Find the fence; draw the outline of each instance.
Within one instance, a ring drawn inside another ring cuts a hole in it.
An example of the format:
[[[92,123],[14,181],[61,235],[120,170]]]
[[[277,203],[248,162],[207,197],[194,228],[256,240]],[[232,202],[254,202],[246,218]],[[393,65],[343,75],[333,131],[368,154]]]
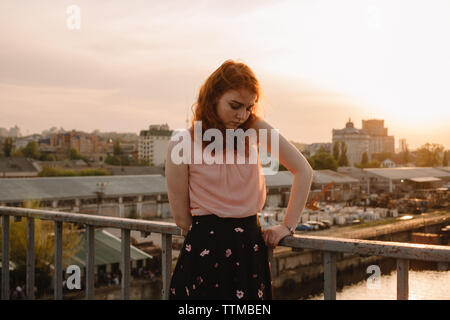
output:
[[[172,235],[181,235],[181,230],[173,223],[133,219],[109,217],[75,213],[0,206],[0,214],[2,221],[2,274],[1,297],[4,301],[9,299],[9,228],[11,215],[17,222],[23,218],[27,218],[27,256],[26,279],[26,295],[28,299],[34,299],[34,266],[35,262],[34,249],[34,220],[38,219],[54,221],[54,298],[58,300],[63,298],[62,259],[62,237],[63,223],[73,223],[86,225],[86,300],[94,299],[94,259],[95,255],[94,236],[95,227],[121,228],[121,270],[122,274],[121,289],[121,298],[125,300],[130,298],[130,230],[137,230],[146,235],[150,233],[160,233],[162,238],[162,299],[167,299],[169,290],[172,265]],[[401,300],[408,299],[408,285],[409,259],[418,260],[444,262],[450,263],[450,248],[445,246],[365,240],[346,239],[303,235],[295,235],[284,238],[279,245],[296,248],[319,250],[324,252],[324,299],[336,300],[336,253],[348,253],[369,256],[379,256],[397,259],[397,299]],[[269,259],[273,262],[273,252],[269,249]]]

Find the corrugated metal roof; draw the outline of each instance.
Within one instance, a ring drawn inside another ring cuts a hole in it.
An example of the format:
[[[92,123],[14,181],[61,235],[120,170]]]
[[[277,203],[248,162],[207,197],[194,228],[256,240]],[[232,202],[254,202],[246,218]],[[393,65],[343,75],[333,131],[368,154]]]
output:
[[[441,181],[441,179],[434,177],[420,177],[418,178],[414,178],[408,179],[415,182],[426,182]]]
[[[95,230],[95,258],[94,265],[99,265],[112,264],[121,262],[121,240],[113,235],[103,230]],[[74,263],[84,268],[86,264],[86,254],[85,237],[83,236],[81,240],[80,249],[72,258]],[[133,260],[144,260],[142,259],[152,258],[152,256],[135,247],[130,244],[130,259]]]
[[[330,170],[326,169],[328,170],[314,170],[314,172],[313,183],[320,184],[327,184],[331,182],[338,183],[359,183],[359,180],[351,177],[347,175]]]
[[[99,176],[77,177],[57,177],[35,178],[0,179],[0,201],[20,201],[28,199],[55,200],[96,197],[95,191],[98,191],[97,182],[106,182],[107,184],[104,190],[105,197],[125,196],[148,195],[166,193],[166,184],[165,177],[161,175],[134,175],[132,176]]]
[[[450,173],[436,168],[428,167],[401,167],[397,168],[367,168],[363,170],[375,175],[380,176],[387,179],[397,180],[404,179],[409,179],[425,177],[450,178]]]
[[[288,187],[292,186],[293,178],[293,174],[289,171],[279,171],[274,175],[265,175],[266,187]]]
[[[105,197],[131,196],[144,195],[164,194],[167,192],[165,176],[159,175],[129,175],[127,176],[99,176],[77,177],[62,177],[28,178],[0,179],[0,201],[7,202],[29,200],[27,199],[52,200],[59,200],[79,198],[95,198],[98,190],[97,183],[106,181],[107,185],[104,189]],[[329,170],[314,170],[314,183],[327,183],[334,181],[337,183],[347,183],[358,182],[358,180],[342,174]],[[266,187],[292,187],[293,175],[288,171],[280,171],[274,175],[265,175]]]
[[[313,170],[313,183],[322,184],[327,184],[333,181],[336,183],[359,183],[359,180],[343,174],[330,170]],[[291,187],[293,180],[293,176],[291,172],[287,171],[280,171],[274,175],[269,175],[265,176],[266,182],[267,187]]]

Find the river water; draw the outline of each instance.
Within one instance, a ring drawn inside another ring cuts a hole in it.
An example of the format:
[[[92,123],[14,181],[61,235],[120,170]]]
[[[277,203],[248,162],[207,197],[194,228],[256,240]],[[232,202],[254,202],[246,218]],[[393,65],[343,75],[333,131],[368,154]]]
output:
[[[409,300],[450,300],[450,271],[422,270],[421,271],[409,270]],[[374,287],[370,288],[367,286],[373,286],[373,282],[367,279],[354,284],[345,286],[336,292],[336,300],[396,300],[397,284],[397,273],[395,269],[389,274],[381,275],[378,288]],[[323,294],[308,297],[310,300],[324,299]]]

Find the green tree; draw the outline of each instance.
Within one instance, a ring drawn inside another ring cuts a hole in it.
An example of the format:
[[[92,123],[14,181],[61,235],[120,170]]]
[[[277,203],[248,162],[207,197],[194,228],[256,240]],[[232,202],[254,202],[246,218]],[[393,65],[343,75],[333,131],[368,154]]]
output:
[[[24,156],[28,158],[39,159],[40,157],[40,153],[38,143],[35,141],[31,141],[26,145],[27,146],[21,149],[21,150]]]
[[[51,266],[54,264],[54,242],[53,238],[54,226],[54,221],[35,219],[34,251],[35,253],[35,282],[38,289],[47,289],[50,285],[53,271]],[[27,238],[26,233],[27,227],[26,218],[22,218],[21,222],[15,222],[10,218],[10,260],[14,263],[15,268],[11,273],[12,284],[26,283],[26,274]],[[63,223],[63,267],[73,263],[72,258],[75,253],[80,249],[81,239],[81,234],[75,228],[73,224],[67,223]],[[42,206],[39,200],[30,200],[24,202],[24,208],[38,209]]]
[[[338,163],[338,166],[349,166],[349,162],[347,156],[347,146],[345,142],[343,141],[341,141],[341,152]]]
[[[431,167],[438,166],[442,164],[442,156],[444,149],[442,145],[434,143],[433,144],[427,143],[422,146],[416,151],[417,157],[416,162],[416,166],[423,167]]]
[[[56,157],[52,154],[42,153],[41,154],[39,158],[40,161],[56,161]]]
[[[367,152],[364,152],[362,156],[361,165],[367,165],[368,163],[368,157]]]
[[[73,148],[72,149],[71,147],[69,156],[71,160],[77,160],[84,159],[81,155],[77,149]]]
[[[114,156],[121,156],[123,153],[122,149],[120,145],[120,139],[116,139],[114,142],[113,148],[113,152]]]
[[[338,165],[337,161],[334,158],[330,153],[326,152],[316,152],[313,157],[308,158],[308,161],[313,169],[316,170],[320,170],[329,169],[335,171],[337,171]]]
[[[112,165],[120,165],[120,161],[119,157],[108,154],[105,160],[103,161],[106,163]]]
[[[381,162],[389,158],[391,159],[393,158],[393,154],[390,152],[382,152],[380,153],[376,153],[372,154],[372,159],[375,159]]]
[[[11,157],[14,149],[14,142],[12,137],[8,137],[4,140],[3,147],[3,152],[6,158],[7,157]]]
[[[359,163],[355,163],[355,167],[362,169],[365,168],[379,168],[381,166],[381,162],[375,159],[371,161],[366,163],[367,164]]]
[[[339,147],[339,143],[340,142],[336,141],[333,146],[333,156],[336,161],[339,161],[340,152]]]

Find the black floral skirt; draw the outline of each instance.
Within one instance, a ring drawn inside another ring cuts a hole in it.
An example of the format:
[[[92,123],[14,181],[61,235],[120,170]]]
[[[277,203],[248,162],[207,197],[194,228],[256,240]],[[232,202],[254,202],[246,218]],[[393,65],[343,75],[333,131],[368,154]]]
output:
[[[268,250],[263,240],[261,227],[257,215],[241,218],[222,218],[215,215],[207,215],[205,216],[194,216],[191,228],[187,234],[171,279],[169,300],[181,299],[210,300],[265,300],[272,299],[271,277],[268,256]]]

